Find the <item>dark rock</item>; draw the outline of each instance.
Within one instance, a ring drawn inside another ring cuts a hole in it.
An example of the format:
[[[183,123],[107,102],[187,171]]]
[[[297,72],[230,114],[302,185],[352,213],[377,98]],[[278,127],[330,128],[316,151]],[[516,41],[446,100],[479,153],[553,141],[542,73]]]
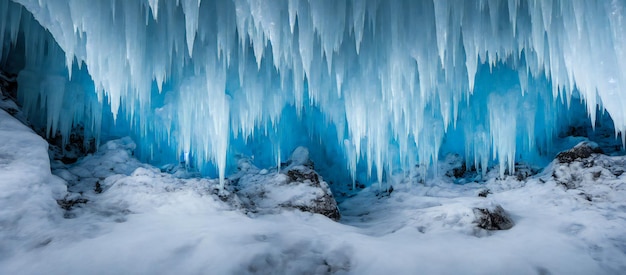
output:
[[[296,166],[287,171],[286,173],[289,178],[288,185],[300,185],[304,184],[310,187],[321,190],[322,195],[315,198],[307,203],[302,203],[298,201],[290,201],[286,203],[281,203],[280,206],[286,208],[293,208],[298,209],[304,212],[317,213],[328,217],[336,221],[340,219],[340,215],[337,204],[327,184],[320,180],[320,176],[315,171],[309,168],[313,166],[305,165],[307,166]]]
[[[390,197],[391,194],[394,190],[393,186],[391,184],[388,188],[377,193],[376,196],[380,198],[385,197]]]
[[[570,163],[574,161],[586,159],[590,157],[594,154],[599,154],[603,153],[602,149],[598,147],[598,145],[592,142],[581,142],[573,148],[569,150],[559,153],[556,158],[561,163]]]
[[[511,218],[509,218],[503,208],[499,205],[495,205],[494,207],[488,208],[474,208],[473,211],[476,217],[475,222],[479,228],[490,230],[507,230],[513,227],[514,224]]]
[[[235,209],[244,209],[244,207],[240,199],[234,191],[234,190],[228,191],[230,190],[223,189],[218,186],[213,186],[211,191],[211,195],[212,194],[221,200],[221,201],[226,203]]]
[[[531,167],[531,166],[524,163],[516,163],[515,166],[515,175],[517,180],[520,181],[524,181],[530,177],[535,175],[541,170]]]
[[[457,154],[447,154],[444,161],[448,170],[444,172],[446,176],[453,179],[455,183],[460,184],[477,181],[481,179],[481,174],[474,165],[467,165],[464,158]],[[420,175],[415,182],[424,183],[424,177]]]
[[[309,180],[312,184],[317,185],[319,185],[319,177],[317,173],[313,170],[307,169],[295,169],[293,170],[289,170],[288,169],[287,174],[292,182],[303,182],[307,180]]]
[[[99,181],[97,183],[96,181],[94,192],[95,190],[95,193],[99,194],[103,192],[103,190]]]
[[[456,167],[452,168],[452,170],[446,172],[446,176],[451,177],[458,178],[462,178],[465,174],[467,170],[466,165],[465,163],[462,163],[461,166]]]
[[[594,172],[593,173],[593,179],[595,180],[599,179],[602,174],[602,171],[596,171]]]
[[[53,160],[59,160],[65,164],[74,164],[78,159],[96,151],[96,145],[94,137],[85,141],[84,133],[85,131],[83,126],[79,125],[72,128],[70,136],[67,144],[63,144],[63,138],[58,130],[55,136],[47,139],[50,146],[49,152]],[[46,139],[45,131],[38,131],[38,134]]]
[[[582,180],[579,175],[575,174],[571,174],[569,178],[563,178],[555,176],[554,176],[556,180],[557,183],[563,186],[567,189],[574,189],[578,188],[582,181]]]
[[[87,199],[83,198],[77,198],[71,199],[66,197],[66,198],[59,200],[57,200],[57,204],[63,209],[67,211],[69,211],[71,210],[78,205],[87,203],[88,201]]]
[[[490,194],[492,194],[490,190],[491,189],[485,189],[481,190],[478,194],[479,197],[485,197],[485,198]]]
[[[300,211],[321,214],[337,222],[341,217],[337,207],[336,203],[333,198],[325,195],[321,198],[317,199],[313,201],[313,204],[307,205],[293,205],[289,204],[285,205],[279,205],[282,207],[299,209]]]

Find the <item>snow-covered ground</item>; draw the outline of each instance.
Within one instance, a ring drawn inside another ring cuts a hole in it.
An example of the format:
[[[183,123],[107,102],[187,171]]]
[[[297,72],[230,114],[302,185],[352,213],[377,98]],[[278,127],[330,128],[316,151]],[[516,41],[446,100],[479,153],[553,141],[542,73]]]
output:
[[[554,162],[541,173],[526,179],[514,177],[498,180],[494,175],[485,182],[457,185],[447,176],[421,183],[409,177],[397,179],[392,192],[385,192],[373,186],[343,200],[340,206],[342,218],[336,222],[324,216],[283,208],[276,211],[247,212],[232,192],[218,190],[216,180],[196,178],[184,173],[170,174],[136,160],[132,154],[135,144],[128,138],[108,142],[97,152],[70,166],[48,161],[48,143],[4,111],[0,110],[0,274],[322,274],[326,273],[351,274],[624,274],[626,270],[626,174],[626,158],[595,155],[588,159],[565,164]],[[510,230],[489,231],[476,227],[475,208],[490,208],[501,204],[515,224]],[[269,180],[276,179],[275,171],[248,167],[245,174],[237,177]]]

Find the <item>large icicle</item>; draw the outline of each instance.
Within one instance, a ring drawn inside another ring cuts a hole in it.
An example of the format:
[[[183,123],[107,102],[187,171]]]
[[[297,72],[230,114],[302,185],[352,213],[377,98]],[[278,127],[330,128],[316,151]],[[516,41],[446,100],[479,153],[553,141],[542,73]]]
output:
[[[517,156],[552,138],[559,120],[546,118],[544,110],[552,108],[559,97],[569,103],[575,90],[582,96],[593,124],[599,103],[611,115],[619,132],[626,131],[626,20],[626,0],[520,0],[498,1],[473,0],[461,1],[420,0],[390,1],[366,0],[321,1],[317,0],[188,0],[174,1],[60,0],[56,1],[14,0],[26,8],[52,35],[65,54],[66,73],[71,73],[74,62],[86,65],[102,104],[110,104],[113,115],[123,114],[138,135],[150,140],[166,140],[168,145],[193,156],[197,164],[212,162],[217,166],[223,183],[231,138],[249,140],[257,136],[281,135],[281,142],[314,133],[291,133],[277,127],[284,108],[293,105],[305,121],[287,120],[295,123],[334,126],[338,139],[324,141],[344,154],[351,176],[363,164],[382,181],[383,171],[399,161],[402,168],[415,162],[426,166],[438,160],[441,147],[452,142],[453,132],[463,136],[457,143],[465,144],[463,155],[484,169],[491,155],[496,155],[503,170],[505,165],[512,171]],[[8,12],[9,16],[0,17],[0,39],[15,41],[20,19],[7,7],[8,0],[0,0],[0,15]],[[507,73],[497,68],[519,72],[508,83],[510,89],[486,89],[483,82]],[[50,131],[60,126],[54,94],[41,97],[50,99]],[[507,123],[529,111],[536,112],[517,124]],[[313,109],[324,114],[322,119],[302,113]],[[522,104],[504,110],[513,99]],[[153,143],[145,143],[149,151],[157,151]],[[538,125],[548,127],[549,131],[536,131]],[[493,76],[479,80],[480,74]]]

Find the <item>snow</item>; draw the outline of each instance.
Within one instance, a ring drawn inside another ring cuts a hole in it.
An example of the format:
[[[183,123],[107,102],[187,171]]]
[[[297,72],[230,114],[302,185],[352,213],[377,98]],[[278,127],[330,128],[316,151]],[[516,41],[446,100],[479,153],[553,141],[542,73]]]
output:
[[[32,130],[8,114],[4,110],[0,110],[0,137],[2,141],[0,145],[0,201],[1,205],[0,216],[0,258],[5,258],[21,250],[29,250],[42,245],[51,237],[53,225],[62,219],[62,214],[54,199],[62,197],[65,192],[64,182],[50,173],[50,164],[47,153],[48,145],[46,141],[34,134]]]
[[[81,1],[0,0],[0,88],[17,87],[15,91],[1,91],[0,114],[0,274],[247,274],[251,273],[428,274],[626,274],[626,157],[619,156],[626,128],[624,1],[515,0],[507,1],[386,1],[364,0],[332,1],[287,0]],[[84,147],[93,139],[99,150],[69,165],[50,159],[48,143],[24,124],[31,125],[42,136],[62,139],[62,146],[71,142],[71,134],[82,127]],[[515,224],[509,230],[491,231],[478,227],[476,209],[497,210],[500,206]],[[587,146],[590,139],[607,153],[553,160],[559,151]],[[302,212],[321,200],[334,211],[336,197],[342,217]]]
[[[96,153],[88,156],[69,166],[53,161],[51,175],[46,142],[4,111],[0,111],[0,174],[1,178],[0,217],[0,274],[127,274],[131,273],[178,274],[208,273],[227,274],[273,273],[294,274],[308,273],[369,274],[391,273],[468,274],[500,273],[513,274],[622,274],[626,269],[626,176],[624,169],[626,157],[593,154],[590,158],[568,163],[552,162],[541,174],[520,180],[513,176],[499,179],[497,167],[488,173],[485,181],[457,185],[442,172],[437,179],[420,182],[418,171],[393,176],[393,192],[368,187],[341,203],[342,220],[335,222],[321,215],[286,209],[266,213],[246,214],[227,190],[219,189],[219,179],[180,178],[138,161],[133,155],[136,146],[130,138],[109,141]],[[516,223],[510,230],[488,231],[476,227],[473,208],[491,208],[500,204]],[[263,173],[246,160],[241,160],[243,177],[256,178],[270,192],[285,191],[272,184],[275,177],[284,177],[271,169]],[[65,211],[54,202],[58,199],[75,199],[79,197],[89,200]],[[456,165],[463,161],[458,158],[448,158],[441,164]],[[574,186],[567,187],[560,182],[573,178],[579,179]],[[477,195],[487,189],[491,190],[486,198]],[[304,147],[295,156],[303,156]],[[100,193],[93,185],[101,184]]]
[[[467,163],[480,169],[498,164],[501,178],[506,173],[514,174],[514,161],[553,157],[552,141],[570,121],[563,118],[581,110],[580,116],[594,126],[598,114],[608,113],[614,121],[615,137],[626,129],[626,98],[623,94],[626,78],[626,41],[623,37],[625,4],[623,0],[571,1],[567,0],[465,1],[382,1],[360,0],[336,1],[284,0],[268,2],[256,0],[119,1],[115,0],[75,1],[2,0],[0,4],[0,25],[3,64],[10,56],[24,55],[24,64],[15,68],[20,85],[20,99],[30,117],[38,117],[50,136],[69,134],[73,125],[84,124],[87,134],[100,141],[101,134],[129,133],[138,141],[140,158],[158,165],[170,163],[182,155],[205,175],[217,175],[223,187],[226,174],[236,167],[235,154],[252,150],[249,155],[264,155],[257,164],[265,166],[277,165],[305,139],[315,161],[328,158],[342,164],[348,175],[361,182],[385,181],[384,174],[418,165],[436,167],[440,157],[453,150],[464,157]]]

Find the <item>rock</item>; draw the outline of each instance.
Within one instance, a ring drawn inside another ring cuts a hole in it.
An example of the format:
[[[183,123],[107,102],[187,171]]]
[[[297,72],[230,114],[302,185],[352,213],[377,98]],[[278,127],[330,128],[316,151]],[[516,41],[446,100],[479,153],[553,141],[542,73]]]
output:
[[[99,181],[97,181],[95,185],[95,189],[94,190],[96,194],[99,194],[103,192],[103,190],[101,185]]]
[[[278,173],[256,168],[249,162],[242,161],[241,164],[245,164],[237,175],[230,178],[231,182],[236,182],[235,189],[245,208],[254,213],[270,213],[286,209],[297,209],[301,211],[321,214],[334,220],[339,220],[340,214],[334,197],[328,185],[313,168],[313,164],[308,158],[308,150],[300,146],[292,155],[294,159],[287,160],[288,166]]]
[[[289,177],[292,183],[293,182],[302,182],[309,181],[314,184],[319,184],[320,180],[319,181],[319,176],[316,172],[311,169],[301,169],[300,167],[296,167],[296,169],[292,169],[287,171],[286,173]]]
[[[490,230],[507,230],[513,227],[514,224],[512,220],[506,213],[503,208],[499,205],[494,205],[487,208],[474,208],[473,211],[476,218],[475,222],[479,228]]]
[[[592,156],[592,154],[599,154],[603,153],[602,149],[594,142],[589,142],[585,141],[580,143],[573,148],[569,150],[559,153],[556,158],[561,163],[570,163],[575,161],[580,160],[586,159]]]
[[[376,195],[379,199],[381,198],[390,197],[392,192],[394,191],[394,189],[392,185],[389,185],[388,188],[385,189],[377,192]]]
[[[490,194],[492,194],[490,189],[486,188],[487,189],[482,189],[478,194],[479,197],[483,197],[485,198]]]
[[[81,197],[75,197],[73,198],[69,195],[64,198],[56,201],[60,208],[61,208],[66,211],[70,211],[76,207],[83,205],[89,202],[89,200],[85,198]],[[69,217],[66,212],[65,218],[66,217],[67,219]]]
[[[537,169],[526,163],[516,163],[515,166],[515,171],[514,175],[518,181],[524,181],[528,179],[528,178],[537,174],[540,170],[541,169]]]
[[[467,168],[465,163],[462,163],[460,166],[452,168],[452,170],[446,172],[446,176],[451,177],[457,178],[461,178],[464,177],[465,173],[467,172]]]
[[[65,164],[74,164],[78,159],[96,151],[96,146],[95,139],[91,138],[85,141],[84,133],[85,131],[83,125],[73,126],[70,136],[67,140],[67,144],[63,145],[63,138],[58,130],[56,135],[47,139],[50,145],[49,152],[53,160],[59,160]],[[45,137],[45,133],[40,133],[41,137]]]
[[[481,174],[473,165],[467,166],[464,158],[457,154],[447,154],[444,160],[445,164],[441,167],[444,167],[445,176],[453,179],[455,183],[462,184],[479,180]]]
[[[559,153],[552,172],[552,177],[556,183],[561,185],[568,189],[576,189],[586,182],[601,182],[606,179],[611,179],[619,177],[624,173],[625,162],[619,158],[614,158],[604,155],[602,150],[596,143],[585,141],[580,143],[573,148],[569,150]]]

